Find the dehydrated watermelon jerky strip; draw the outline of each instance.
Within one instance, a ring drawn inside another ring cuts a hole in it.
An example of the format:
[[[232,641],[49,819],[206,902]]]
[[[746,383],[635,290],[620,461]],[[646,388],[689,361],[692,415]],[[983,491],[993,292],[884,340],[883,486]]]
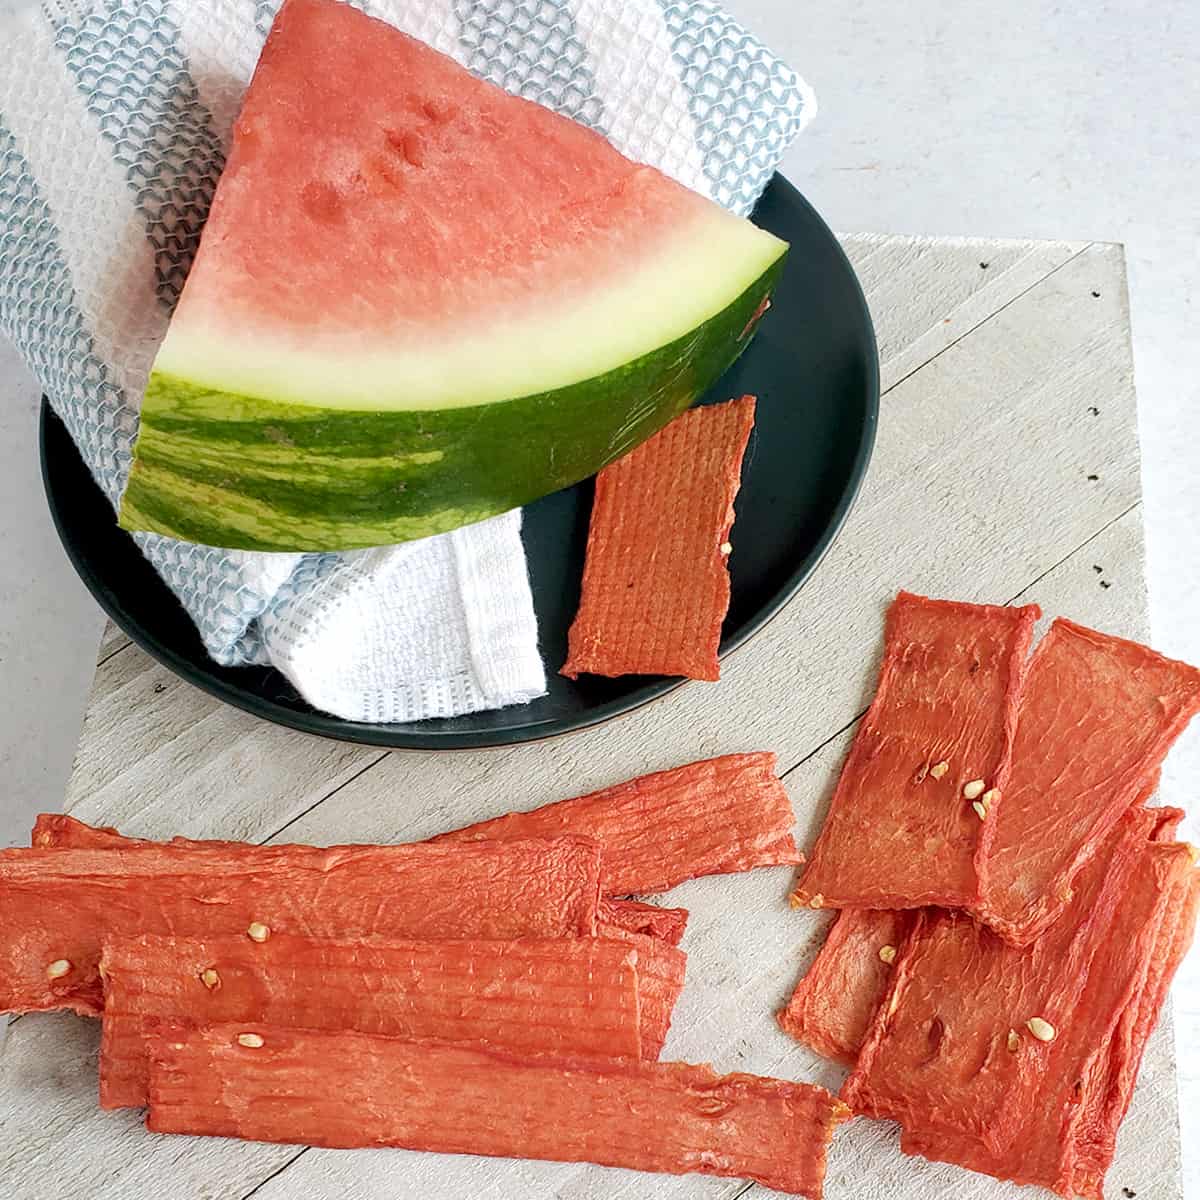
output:
[[[1108,930],[1112,912],[1126,891],[1125,883],[1146,844],[1147,821],[1132,813],[1080,877],[1070,912],[1027,952],[1014,949],[965,914],[931,910],[921,912],[905,953],[897,958],[887,999],[876,1017],[843,1095],[858,1113],[894,1118],[907,1130],[966,1134],[1002,1147],[1012,1131],[998,1121],[1008,1096],[1041,1078],[1046,1055],[1009,1051],[1011,1030],[1018,1048],[1038,1046],[1026,1024],[1036,1017],[1057,1028],[1075,1008],[1097,946],[1097,934]]]
[[[612,899],[604,896],[601,900],[599,914],[599,929],[602,934],[618,936],[628,933],[641,934],[659,939],[672,946],[677,946],[683,937],[689,916],[688,910],[681,908],[666,908],[651,904],[625,899]]]
[[[100,1013],[103,1000],[98,968],[103,937],[160,934],[188,936],[241,935],[256,938],[287,932],[319,937],[594,937],[599,899],[600,847],[585,839],[557,838],[453,845],[349,846],[324,849],[302,846],[164,845],[146,842],[113,849],[14,848],[0,853],[0,1012],[69,1008],[84,1014]]]
[[[436,1038],[522,1052],[545,1052],[638,1058],[642,1055],[638,948],[628,943],[587,939],[341,941],[274,934],[262,944],[245,937],[106,939],[101,964],[105,993],[100,1063],[100,1099],[104,1109],[148,1103],[145,1046],[149,1018],[169,1019],[199,1025],[233,1021],[257,1021],[283,1027],[356,1031],[387,1036]]]
[[[31,839],[31,846],[35,848],[90,848],[95,849],[120,848],[138,840],[123,836],[115,827],[89,825],[65,813],[41,813],[36,816]]]
[[[1101,1066],[1088,1085],[1081,1129],[1076,1132],[1071,1185],[1079,1195],[1100,1198],[1103,1178],[1114,1157],[1117,1132],[1127,1112],[1149,1036],[1157,1024],[1168,995],[1170,984],[1192,941],[1200,908],[1200,871],[1193,870],[1175,886],[1162,921],[1145,980],[1137,999],[1126,1007],[1105,1055],[1098,1056]]]
[[[1016,1115],[1016,1104],[1031,1102],[1014,1095],[1004,1126],[1012,1131],[1005,1146],[988,1145],[974,1136],[904,1131],[902,1150],[1020,1183],[1037,1183],[1063,1196],[1101,1200],[1104,1174],[1111,1163],[1117,1131],[1132,1092],[1141,1053],[1178,960],[1157,969],[1154,958],[1139,963],[1137,953],[1157,954],[1163,945],[1163,926],[1179,919],[1170,915],[1171,899],[1159,923],[1143,904],[1134,952],[1120,944],[1121,931],[1114,930],[1092,964],[1097,984],[1084,995],[1088,1016],[1121,1009],[1116,1033],[1094,1045],[1095,1029],[1069,1025],[1067,1037],[1057,1030],[1045,1072],[1047,1082],[1023,1118]],[[1141,1011],[1155,1003],[1133,1063],[1124,1063],[1119,1030],[1131,1010]],[[1184,846],[1157,846],[1148,856],[1154,875],[1180,877],[1189,856]],[[1128,1075],[1115,1092],[1107,1090],[1115,1066],[1118,1078]]]
[[[782,1029],[823,1056],[853,1067],[875,1014],[889,986],[894,963],[915,922],[913,910],[845,909],[838,913],[817,956],[796,987],[786,1007],[777,1015]]]
[[[875,1014],[891,982],[891,968],[914,927],[913,910],[844,909],[839,912],[822,947],[805,976],[799,982],[788,1005],[779,1015],[780,1026],[789,1034],[826,1057],[853,1067]],[[1149,834],[1152,840],[1167,841],[1184,815],[1181,809],[1150,809],[1155,825]],[[1148,800],[1158,786],[1157,771],[1143,787],[1142,801]]]
[[[792,836],[794,818],[788,797],[775,772],[776,756],[766,751],[722,756],[643,776],[579,797],[486,821],[434,838],[434,842],[571,834],[596,840],[604,849],[603,890],[609,895],[661,893],[693,877],[745,871],[759,867],[796,864],[802,860]]]
[[[1135,643],[1107,635],[1058,619],[1035,651],[1019,710],[1011,776],[988,827],[977,858],[982,893],[976,915],[1014,945],[1028,945],[1061,914],[1075,875],[1124,812],[1200,706],[1200,671]]]
[[[431,839],[432,843],[531,837],[579,836],[596,840],[604,847],[604,892],[611,896],[658,893],[697,876],[739,872],[765,866],[794,865],[803,861],[792,836],[794,818],[787,794],[775,773],[775,754],[755,752],[721,756],[642,776],[586,795],[485,821]],[[63,814],[40,814],[33,831],[34,846],[101,847],[140,844],[140,840],[124,838],[113,829],[92,827]],[[669,939],[682,934],[683,910],[657,910],[677,914],[670,918],[656,917],[657,931]],[[637,924],[634,908],[609,909],[608,920],[624,925]],[[176,845],[241,845],[173,839]]]
[[[861,723],[834,794],[829,813],[793,900],[798,906],[902,909],[934,905],[961,907],[975,903],[979,891],[973,857],[987,814],[1006,787],[1016,714],[1026,655],[1040,610],[941,601],[901,592],[887,611],[884,655],[875,698]]]
[[[659,1056],[669,1030],[675,1006],[684,987],[687,958],[685,953],[658,937],[602,925],[601,932],[604,937],[619,940],[633,947],[637,952],[637,969],[641,1024],[642,1058],[654,1059]]]
[[[686,929],[689,913],[684,908],[668,908],[631,900],[601,897],[598,918],[601,932],[609,931],[618,936],[628,932],[645,934],[662,939],[672,945],[678,945]],[[137,845],[164,844],[123,836],[114,827],[93,827],[65,814],[43,814],[37,816],[33,830],[32,845],[41,848],[116,848]],[[178,846],[239,846],[245,843],[174,838],[167,844]]]
[[[600,1164],[676,1174],[694,1172],[755,1180],[783,1192],[820,1197],[828,1141],[848,1111],[834,1096],[815,1086],[740,1074],[719,1076],[705,1066],[512,1055],[463,1047],[358,1034],[285,1030],[253,1022],[201,1028],[165,1028],[151,1040],[150,1108],[147,1124],[151,1131],[211,1135],[338,1148],[397,1147],[419,1150]]]
[[[1155,818],[1140,809],[1128,815],[1077,878],[1075,896],[1061,919],[1030,950],[1016,950],[962,914],[919,914],[917,930],[896,967],[895,979],[842,1094],[858,1113],[898,1120],[904,1129],[902,1149],[1022,1183],[1036,1183],[1068,1195],[1086,1102],[1085,1082],[1094,1075],[1095,1057],[1105,1056],[1123,1011],[1141,992],[1171,895],[1191,867],[1187,847],[1148,842]]]
[[[1083,1083],[1096,1074],[1091,1065],[1095,1060],[1106,1062],[1123,1012],[1140,997],[1144,989],[1162,924],[1177,884],[1190,870],[1191,860],[1186,847],[1178,844],[1149,844],[1111,915],[1105,932],[1094,935],[1098,941],[1079,1011],[1065,1014],[1049,1047],[1046,1075],[1038,1094],[1042,1112],[1063,1116],[1059,1130],[1033,1118],[1034,1108],[1013,1094],[1004,1115],[1011,1123],[1023,1122],[1009,1150],[1009,1174],[1023,1173],[1035,1181],[1040,1175],[1060,1195],[1076,1193],[1075,1178],[1081,1140],[1081,1121],[1088,1110]]]
[[[636,449],[602,470],[596,478],[579,609],[568,635],[568,657],[560,672],[572,679],[583,673],[611,676],[634,674],[678,675],[703,680],[719,679],[718,647],[731,592],[727,562],[743,455],[754,423],[755,399],[747,395],[738,400],[690,409]]]

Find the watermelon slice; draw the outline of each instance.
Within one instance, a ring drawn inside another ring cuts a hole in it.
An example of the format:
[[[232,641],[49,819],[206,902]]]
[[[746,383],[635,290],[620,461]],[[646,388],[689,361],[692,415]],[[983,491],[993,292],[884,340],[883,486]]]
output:
[[[653,434],[705,390],[744,349],[782,264],[787,245],[652,169],[626,159],[597,133],[478,79],[426,45],[336,0],[286,0],[272,29],[244,103],[196,259],[149,380],[120,524],[208,544],[260,550],[332,550],[391,543],[438,533],[512,508],[593,474]]]

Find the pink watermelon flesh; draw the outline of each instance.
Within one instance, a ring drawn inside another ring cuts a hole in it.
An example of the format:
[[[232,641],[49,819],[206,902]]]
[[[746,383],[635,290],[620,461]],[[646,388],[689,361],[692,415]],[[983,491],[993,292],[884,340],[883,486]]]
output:
[[[652,434],[697,397],[743,349],[781,266],[785,245],[650,167],[629,161],[596,132],[482,81],[427,45],[337,0],[285,0],[245,98],[198,253],[150,379],[121,524],[211,544],[265,550],[334,550],[418,538],[502,512],[590,475]]]
[[[624,158],[598,133],[470,75],[437,51],[390,26],[331,0],[287,0],[255,74],[197,261],[178,309],[181,316],[236,335],[261,326],[291,338],[427,340],[440,325],[450,336],[465,321],[493,320],[508,310],[521,320],[640,261],[711,205],[662,173]],[[364,86],[345,89],[346,77],[362,80]]]

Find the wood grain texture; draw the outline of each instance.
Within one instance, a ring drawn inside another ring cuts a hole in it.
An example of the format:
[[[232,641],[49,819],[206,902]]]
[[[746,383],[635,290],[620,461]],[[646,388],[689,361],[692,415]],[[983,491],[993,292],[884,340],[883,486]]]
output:
[[[1104,245],[852,236],[842,239],[865,284],[879,333],[885,388],[877,449],[860,502],[820,570],[777,620],[724,663],[720,684],[689,684],[656,704],[597,729],[538,745],[489,752],[381,754],[280,730],[222,706],[152,663],[136,647],[120,648],[99,666],[67,803],[76,815],[150,837],[172,834],[323,842],[417,838],[717,753],[769,748],[779,754],[802,845],[813,838],[854,725],[868,703],[878,662],[884,607],[898,587],[973,601],[1031,601],[1118,634],[1146,636],[1135,414],[1122,250]],[[386,1152],[306,1151],[217,1140],[150,1137],[136,1128],[136,1116],[95,1109],[95,1030],[75,1019],[51,1015],[17,1020],[0,1055],[0,1193],[15,1200],[40,1200],[59,1191],[112,1200],[170,1195],[174,1200],[321,1200],[558,1197],[568,1200],[735,1197],[749,1189],[738,1182],[654,1177],[592,1167]],[[691,909],[688,977],[664,1055],[836,1085],[843,1072],[782,1035],[773,1016],[819,943],[827,916],[792,912],[785,903],[792,872],[777,869],[687,882],[662,899]],[[826,1193],[830,1200],[946,1196],[1014,1200],[1029,1193],[948,1167],[900,1156],[890,1128],[858,1120],[835,1138]],[[1170,1029],[1158,1029],[1108,1183],[1114,1195],[1127,1185],[1143,1200],[1177,1200],[1179,1152]]]

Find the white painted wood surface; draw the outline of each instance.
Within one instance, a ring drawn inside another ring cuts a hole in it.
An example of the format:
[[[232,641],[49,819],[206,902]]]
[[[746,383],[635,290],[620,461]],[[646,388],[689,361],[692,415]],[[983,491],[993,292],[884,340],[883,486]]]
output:
[[[113,630],[105,638],[65,807],[76,816],[146,836],[186,835],[324,842],[407,840],[711,754],[764,747],[778,752],[804,843],[815,833],[854,723],[866,707],[877,664],[883,608],[898,587],[972,600],[1028,600],[1119,634],[1146,636],[1138,462],[1123,261],[1120,247],[1082,243],[1033,243],[856,236],[842,239],[867,289],[879,335],[885,392],[876,454],[859,503],[821,569],[784,613],[726,663],[720,685],[691,684],[654,705],[592,731],[538,745],[478,753],[390,755],[285,732],[214,702],[154,663]],[[569,1200],[739,1196],[751,1187],[734,1181],[660,1177],[592,1167],[386,1152],[333,1152],[148,1135],[134,1113],[102,1113],[95,1107],[96,1026],[52,1013],[14,1021],[0,1056],[0,1196],[13,1200],[69,1195],[99,1200],[383,1199],[556,1197]],[[789,871],[691,881],[663,899],[691,908],[689,975],[665,1054],[836,1085],[841,1073],[784,1037],[772,1017],[819,943],[825,917],[788,909]],[[830,1160],[828,1200],[948,1196],[996,1200],[1028,1194],[973,1174],[900,1156],[891,1128],[860,1120],[840,1131]],[[1109,1184],[1111,1196],[1128,1186],[1143,1200],[1177,1200],[1180,1141],[1169,1028],[1155,1034]]]

